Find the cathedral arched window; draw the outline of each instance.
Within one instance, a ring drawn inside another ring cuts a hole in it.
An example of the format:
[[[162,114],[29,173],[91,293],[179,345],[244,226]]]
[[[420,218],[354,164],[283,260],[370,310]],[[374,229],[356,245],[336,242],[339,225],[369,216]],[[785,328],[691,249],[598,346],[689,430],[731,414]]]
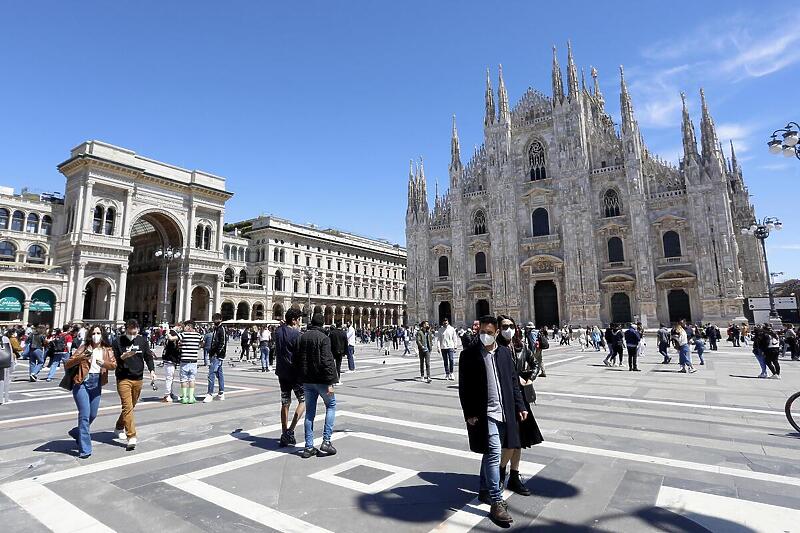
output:
[[[529,169],[530,180],[533,181],[542,180],[547,178],[545,162],[545,157],[543,145],[538,141],[534,141],[529,148],[528,153]]]
[[[203,228],[204,227],[200,224],[199,223],[196,227],[195,238],[195,248],[202,248]]]
[[[617,191],[610,189],[606,191],[603,197],[603,205],[604,215],[606,218],[620,216],[622,211],[622,206]]]
[[[9,210],[4,208],[0,208],[0,229],[8,229],[9,219]]]
[[[41,222],[40,233],[44,235],[50,235],[52,227],[52,218],[48,215],[44,215]],[[0,228],[2,225],[0,222]]]
[[[277,248],[274,248],[273,251],[273,260],[274,262],[278,262],[279,256],[279,252]]]
[[[674,231],[668,231],[663,234],[662,239],[664,251],[664,257],[668,258],[671,257],[679,257],[682,255],[681,250],[680,235]]]
[[[92,228],[93,233],[99,234],[102,233],[102,229],[103,225],[105,212],[102,206],[98,205],[95,208],[93,216],[93,224]]]
[[[211,226],[206,225],[203,231],[203,249],[208,250],[210,250],[211,246]]]
[[[256,284],[258,285],[262,285],[263,287],[263,272],[260,270],[258,270],[256,276]]]
[[[34,213],[29,213],[27,218],[26,229],[27,233],[38,233],[39,219],[38,215]]]
[[[273,287],[275,291],[282,291],[283,289],[283,275],[281,271],[280,270],[275,273],[274,278],[274,287]]]
[[[248,280],[247,277],[247,273],[245,269],[241,269],[239,275],[239,284],[242,285],[247,284]]]
[[[547,210],[543,208],[536,208],[532,214],[532,237],[550,235],[549,220],[549,216]]]
[[[444,277],[449,276],[449,260],[447,256],[440,256],[438,260],[438,271],[440,277]]]
[[[608,239],[607,245],[608,253],[608,261],[612,263],[617,262],[624,262],[624,250],[623,243],[621,238],[615,236]]]
[[[224,277],[224,282],[227,283],[233,283],[234,281],[234,272],[232,268],[228,268],[225,270]]]
[[[475,256],[475,270],[476,274],[487,274],[487,267],[486,256],[484,252],[478,252]]]
[[[487,234],[487,229],[486,216],[484,211],[480,210],[475,213],[473,221],[473,227],[475,235]]]
[[[106,212],[104,222],[104,235],[113,235],[115,223],[116,213],[114,207],[109,207]]]
[[[230,259],[230,246],[226,244],[224,247],[224,257],[226,260]]]
[[[45,262],[46,251],[42,246],[34,244],[28,248],[28,252],[27,263],[42,264]]]

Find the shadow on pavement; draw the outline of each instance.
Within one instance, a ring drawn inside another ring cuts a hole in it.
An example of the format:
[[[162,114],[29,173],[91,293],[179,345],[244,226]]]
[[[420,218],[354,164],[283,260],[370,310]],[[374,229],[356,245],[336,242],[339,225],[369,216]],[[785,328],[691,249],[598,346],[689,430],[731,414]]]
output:
[[[757,376],[747,375],[732,375],[732,374],[728,376],[731,377],[737,378],[752,379],[764,379]]]
[[[35,451],[42,452],[59,453],[76,456],[78,455],[77,442],[72,438],[53,440],[42,444],[38,447],[33,450]],[[116,434],[111,431],[104,431],[100,432],[91,432],[91,440],[98,443],[108,444],[126,449],[126,444],[116,440]]]

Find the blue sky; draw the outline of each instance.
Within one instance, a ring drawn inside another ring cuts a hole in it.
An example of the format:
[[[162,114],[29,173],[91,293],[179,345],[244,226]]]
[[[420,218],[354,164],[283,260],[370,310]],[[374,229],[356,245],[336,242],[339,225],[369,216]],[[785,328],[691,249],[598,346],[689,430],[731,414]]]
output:
[[[623,65],[648,148],[674,161],[680,154],[680,90],[688,94],[695,123],[699,126],[699,86],[703,86],[722,141],[733,138],[758,214],[782,217],[786,229],[768,240],[772,269],[800,278],[800,217],[794,201],[800,180],[800,161],[767,154],[764,144],[771,132],[789,120],[800,120],[800,104],[795,96],[800,80],[800,15],[787,5],[746,2],[608,2],[599,10],[597,2],[320,2],[50,2],[3,3],[0,18],[0,185],[62,191],[64,178],[54,169],[73,146],[88,138],[101,139],[171,163],[224,175],[235,195],[228,205],[228,221],[266,213],[403,242],[408,159],[424,156],[431,194],[436,176],[446,185],[451,115],[456,113],[465,156],[482,140],[484,70],[501,62],[512,105],[529,86],[550,93],[551,45],[557,44],[563,67],[569,38],[579,67],[596,66],[609,110],[618,117],[618,65]]]

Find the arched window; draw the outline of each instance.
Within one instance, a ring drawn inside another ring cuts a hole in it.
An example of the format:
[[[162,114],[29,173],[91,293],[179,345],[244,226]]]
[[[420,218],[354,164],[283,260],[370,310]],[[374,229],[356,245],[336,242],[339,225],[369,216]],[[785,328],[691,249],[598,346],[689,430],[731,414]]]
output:
[[[612,263],[617,262],[624,262],[624,251],[622,239],[618,237],[612,237],[607,241],[608,257],[608,261]]]
[[[196,227],[195,236],[195,248],[202,248],[203,230],[203,229],[202,225],[198,224]]]
[[[104,235],[114,235],[115,218],[116,214],[114,207],[109,207],[106,212],[105,217]]]
[[[529,173],[531,181],[541,180],[547,178],[545,163],[544,149],[542,145],[539,141],[534,141],[531,145],[528,152],[529,166],[530,170]]]
[[[473,221],[473,227],[475,236],[476,235],[486,234],[487,232],[486,216],[484,211],[480,210],[475,213]]]
[[[238,259],[240,262],[244,262],[245,261],[244,254],[244,248],[238,248]]]
[[[95,207],[93,218],[93,233],[100,234],[102,230],[105,212],[102,206],[99,205]]]
[[[275,291],[282,291],[283,289],[283,275],[281,271],[280,270],[275,273],[274,280],[274,287],[273,287]]]
[[[256,276],[256,284],[259,285],[263,286],[263,272],[260,270],[258,270]]]
[[[0,208],[0,229],[8,229],[9,219],[9,212],[8,210],[4,208]]]
[[[212,249],[211,248],[211,226],[206,226],[203,231],[203,249],[208,250]]]
[[[438,260],[438,272],[440,277],[444,277],[449,276],[449,260],[447,256],[440,256]]]
[[[273,251],[273,260],[274,262],[278,262],[279,256],[279,252],[277,248],[274,248]]]
[[[478,252],[475,256],[475,270],[476,274],[485,274],[487,271],[486,256],[484,252]]]
[[[0,261],[16,261],[16,246],[12,242],[8,241],[2,241],[0,244]]]
[[[612,189],[608,189],[604,195],[603,200],[603,205],[604,215],[606,218],[620,216],[621,214],[622,208],[618,193]]]
[[[664,251],[664,257],[668,258],[671,257],[679,257],[682,255],[681,250],[680,235],[674,231],[668,231],[664,233],[662,238]]]
[[[42,246],[34,244],[29,247],[28,250],[27,263],[42,264],[45,262],[45,250]]]
[[[285,250],[281,249],[280,248],[279,257],[279,262],[284,263],[285,261]]]
[[[40,228],[40,233],[44,235],[50,235],[52,228],[52,218],[48,215],[43,215]],[[0,222],[0,228],[2,225]]]
[[[224,247],[224,258],[227,260],[231,259],[230,258],[230,246],[226,244]]]
[[[38,215],[34,213],[29,213],[27,219],[26,228],[26,232],[33,233],[38,233],[39,219]]]
[[[233,283],[234,281],[234,272],[232,268],[228,268],[225,270],[224,277],[224,282],[227,283]]]
[[[239,284],[242,285],[247,284],[247,273],[245,269],[242,269],[239,274]]]
[[[532,214],[532,237],[548,235],[550,234],[549,221],[549,216],[547,210],[543,208],[536,208]]]
[[[16,211],[13,213],[11,225],[11,230],[16,231],[23,231],[24,219],[24,214],[20,211]]]

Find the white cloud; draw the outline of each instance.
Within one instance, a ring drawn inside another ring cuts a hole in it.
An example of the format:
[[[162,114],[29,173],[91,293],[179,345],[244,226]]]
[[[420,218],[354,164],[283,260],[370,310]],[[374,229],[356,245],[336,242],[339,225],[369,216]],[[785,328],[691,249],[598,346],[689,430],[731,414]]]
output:
[[[784,250],[800,250],[800,244],[786,244],[782,245],[773,245],[769,247],[772,248]]]

